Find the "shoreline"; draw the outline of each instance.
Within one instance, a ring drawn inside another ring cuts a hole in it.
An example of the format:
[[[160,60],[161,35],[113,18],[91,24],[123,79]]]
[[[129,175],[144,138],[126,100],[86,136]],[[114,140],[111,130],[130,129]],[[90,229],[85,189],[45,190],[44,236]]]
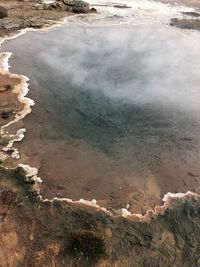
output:
[[[24,106],[23,110],[16,114],[13,120],[10,121],[1,127],[1,134],[3,138],[12,138],[4,148],[3,146],[3,151],[6,152],[10,150],[13,150],[11,157],[16,159],[20,157],[18,151],[13,147],[15,142],[21,141],[23,139],[26,129],[22,128],[18,129],[16,133],[9,135],[9,132],[5,133],[6,129],[14,124],[19,122],[27,115],[31,112],[31,108],[34,104],[34,101],[26,96],[29,90],[28,88],[29,84],[28,85],[29,78],[25,76],[21,75],[14,74],[9,71],[9,60],[12,54],[8,52],[6,53],[1,53],[2,58],[0,63],[1,67],[0,71],[2,75],[7,75],[11,78],[18,78],[21,82],[15,85],[12,93],[17,95],[18,100],[20,104]],[[156,206],[151,209],[147,210],[146,214],[142,215],[143,214],[137,214],[131,213],[126,209],[121,208],[122,216],[129,218],[134,217],[139,220],[144,221],[148,218],[152,216],[158,215],[169,207],[169,199],[185,198],[196,197],[200,197],[198,194],[189,192],[185,193],[173,193],[167,192],[162,199],[164,203],[162,206]],[[72,16],[68,16],[64,18],[60,21],[58,21],[53,25],[49,27],[45,27],[41,29],[33,29],[29,28],[20,30],[21,31],[14,35],[5,37],[1,42],[1,46],[5,41],[16,38],[19,36],[24,34],[29,31],[49,31],[63,25],[67,22],[68,18],[72,17]],[[100,208],[107,211],[105,208],[96,205],[96,200],[89,201],[85,200],[74,201],[64,198],[60,198],[61,201],[65,200],[69,201],[73,203],[84,203],[89,206],[90,204],[98,209]],[[7,158],[1,158],[4,160]],[[30,166],[26,166],[30,168]]]
[[[31,112],[31,106],[35,105],[34,100],[26,96],[28,95],[29,89],[29,78],[23,75],[11,73],[9,69],[10,69],[9,60],[13,53],[7,52],[2,52],[0,55],[0,73],[3,75],[7,75],[11,78],[16,78],[20,80],[20,83],[15,85],[12,91],[13,94],[16,94],[19,102],[19,105],[22,104],[24,105],[24,109],[19,113],[15,115],[14,119],[3,125],[0,124],[0,136],[4,138],[8,138],[12,137],[13,139],[9,142],[7,146],[1,150],[5,152],[13,148],[14,148],[14,158],[19,158],[19,152],[13,146],[15,141],[21,141],[24,137],[23,133],[27,130],[22,128],[17,131],[16,135],[10,134],[9,136],[9,132],[5,133],[6,128],[13,124],[18,122]],[[20,36],[25,34],[30,31],[35,31],[44,32],[52,30],[65,25],[69,17],[78,16],[76,15],[70,15],[72,16],[67,16],[58,21],[55,21],[55,24],[48,27],[46,26],[40,29],[36,29],[30,28],[22,29],[5,37],[0,40],[0,48],[4,42],[14,39],[18,38]],[[1,158],[1,154],[0,153],[0,161],[5,158]]]

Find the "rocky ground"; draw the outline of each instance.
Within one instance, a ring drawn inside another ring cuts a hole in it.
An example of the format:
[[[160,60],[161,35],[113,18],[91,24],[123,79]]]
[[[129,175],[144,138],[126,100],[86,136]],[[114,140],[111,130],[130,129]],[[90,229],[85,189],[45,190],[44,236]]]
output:
[[[0,36],[4,36],[15,32],[18,30],[26,28],[39,28],[51,26],[51,25],[65,17],[73,13],[80,13],[95,12],[95,10],[90,8],[88,4],[83,1],[77,1],[76,4],[70,4],[66,1],[57,0],[54,4],[43,4],[39,1],[34,0],[32,1],[20,1],[10,0],[6,1],[4,0],[0,0],[0,6],[6,9],[6,12],[0,8]]]
[[[169,24],[170,26],[174,26],[182,29],[191,30],[191,29],[196,30],[200,30],[200,1],[198,0],[181,0],[177,1],[171,0],[162,0],[162,2],[167,3],[174,5],[180,4],[181,5],[185,5],[189,7],[195,8],[196,11],[194,12],[183,12],[183,15],[189,16],[186,18],[181,19],[175,18],[171,19],[170,23]]]
[[[82,1],[57,0],[51,4],[44,4],[39,0],[27,1],[29,0],[0,0],[0,37],[11,34],[21,29],[28,28],[41,28],[50,26],[56,22],[69,15],[75,13],[85,13],[96,12],[95,8],[90,8],[89,3]],[[184,14],[190,16],[189,18],[181,19],[174,18],[168,23],[172,26],[175,26],[184,29],[191,29],[200,30],[200,13],[198,13],[200,10],[200,2],[195,0],[191,1],[187,0],[182,0],[176,3],[188,5],[186,6],[191,6],[196,8],[197,12],[189,12],[192,14]],[[175,2],[170,0],[163,0],[163,2],[172,4]]]
[[[12,170],[6,170],[0,167],[0,229],[1,233],[0,238],[0,266],[3,267],[29,267],[37,266],[59,267],[74,266],[81,267],[92,266],[107,267],[111,266],[122,267],[151,267],[170,267],[174,266],[193,267],[200,267],[200,199],[196,196],[188,196],[188,200],[184,199],[173,200],[167,210],[161,214],[143,222],[138,222],[133,216],[128,219],[116,215],[111,217],[109,214],[97,209],[77,203],[72,203],[62,200],[44,201],[40,195],[40,191],[38,186],[32,177],[26,178],[23,168],[19,168]]]

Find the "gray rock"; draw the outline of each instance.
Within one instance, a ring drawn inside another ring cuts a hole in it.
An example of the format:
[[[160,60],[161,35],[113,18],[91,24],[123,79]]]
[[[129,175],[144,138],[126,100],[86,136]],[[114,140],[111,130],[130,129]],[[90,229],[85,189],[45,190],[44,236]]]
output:
[[[90,8],[89,2],[88,4],[87,2],[80,0],[76,1],[75,0],[73,7],[73,12],[78,13],[85,13],[89,12]]]
[[[183,12],[185,11],[181,12],[184,16],[185,15],[193,17],[200,17],[200,13],[194,12]]]
[[[55,9],[64,11],[68,11],[78,13],[86,13],[90,11],[90,7],[89,3],[86,2],[81,0],[56,0],[55,2],[47,4],[48,3],[44,3],[42,6],[42,9],[47,10],[55,10]],[[36,9],[40,9],[41,8],[41,4],[40,6],[36,5],[35,7]]]
[[[131,8],[132,7],[125,5],[127,4],[116,4],[112,7],[123,9],[127,8]]]
[[[170,21],[170,26],[174,26],[182,29],[189,29],[196,30],[200,30],[200,20],[198,19],[184,19],[172,18]]]
[[[97,13],[96,7],[95,9],[94,7],[90,9],[89,12],[90,13]]]
[[[35,28],[42,28],[43,24],[43,22],[39,20],[32,20],[30,23],[30,27]]]

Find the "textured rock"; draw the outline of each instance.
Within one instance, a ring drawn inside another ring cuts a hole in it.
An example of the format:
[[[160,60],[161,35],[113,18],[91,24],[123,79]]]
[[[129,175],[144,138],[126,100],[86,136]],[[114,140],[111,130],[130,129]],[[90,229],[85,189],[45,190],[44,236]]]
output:
[[[57,10],[68,11],[76,13],[86,13],[90,11],[90,6],[87,2],[80,0],[74,0],[70,1],[66,0],[59,1],[61,0],[56,0],[55,2],[47,4],[46,3],[41,5],[41,4],[34,5],[37,10],[45,9],[43,10]]]
[[[0,6],[0,19],[7,17],[8,15],[7,11],[4,7]]]
[[[184,19],[172,18],[170,21],[170,25],[173,26],[183,29],[187,29],[200,30],[200,20],[198,19]]]
[[[90,8],[89,4],[88,3],[84,1],[78,0],[79,1],[75,1],[73,7],[73,12],[78,13],[85,13],[89,12]]]

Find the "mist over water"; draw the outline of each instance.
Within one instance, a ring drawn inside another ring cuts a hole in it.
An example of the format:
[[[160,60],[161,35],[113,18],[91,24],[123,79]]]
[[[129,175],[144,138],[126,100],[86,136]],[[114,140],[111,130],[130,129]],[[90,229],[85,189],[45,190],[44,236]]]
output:
[[[40,57],[43,63],[54,72],[59,72],[68,83],[69,87],[73,87],[78,89],[101,93],[115,100],[124,100],[129,101],[134,104],[163,104],[164,106],[173,105],[183,107],[187,106],[192,109],[199,108],[200,95],[198,86],[200,81],[200,59],[197,55],[200,47],[200,42],[199,34],[195,41],[190,37],[167,28],[155,29],[145,27],[138,29],[125,28],[121,27],[119,29],[112,27],[110,28],[89,28],[69,29],[64,32],[61,41],[54,39],[51,44],[48,50],[44,49],[40,52]]]
[[[198,55],[200,50],[200,34],[195,32],[186,33],[166,27],[150,26],[122,26],[90,27],[67,26],[44,33],[29,32],[25,35],[4,44],[2,50],[14,52],[10,62],[12,72],[24,74],[30,78],[30,95],[36,102],[32,116],[37,115],[37,121],[32,120],[33,130],[40,126],[40,138],[48,139],[49,144],[55,140],[68,138],[84,141],[90,146],[101,151],[113,160],[112,167],[108,177],[117,176],[120,170],[120,177],[130,182],[133,177],[140,175],[144,180],[153,175],[157,180],[158,187],[161,186],[160,177],[165,180],[165,189],[161,189],[160,194],[165,190],[173,191],[173,177],[181,177],[192,171],[198,174],[200,115],[200,59]],[[181,190],[182,185],[175,186],[175,190]],[[173,173],[169,174],[168,168]],[[102,161],[102,169],[105,163]],[[170,181],[168,186],[167,179]]]
[[[124,27],[66,27],[46,33],[28,33],[24,36],[10,42],[6,46],[6,50],[15,52],[11,63],[13,70],[32,77],[32,81],[36,81],[41,90],[40,94],[49,101],[55,110],[57,118],[62,124],[58,126],[64,129],[67,124],[67,132],[70,126],[68,122],[73,125],[77,124],[75,128],[80,124],[81,132],[83,119],[87,129],[95,127],[111,131],[112,136],[115,131],[123,134],[123,130],[138,131],[137,123],[152,126],[153,130],[158,127],[181,127],[183,121],[187,124],[198,117],[200,110],[200,93],[199,89],[200,79],[200,59],[197,55],[200,48],[200,36],[195,33],[188,35],[168,28],[138,27]],[[29,41],[34,38],[33,46]],[[22,62],[19,67],[18,60]]]

